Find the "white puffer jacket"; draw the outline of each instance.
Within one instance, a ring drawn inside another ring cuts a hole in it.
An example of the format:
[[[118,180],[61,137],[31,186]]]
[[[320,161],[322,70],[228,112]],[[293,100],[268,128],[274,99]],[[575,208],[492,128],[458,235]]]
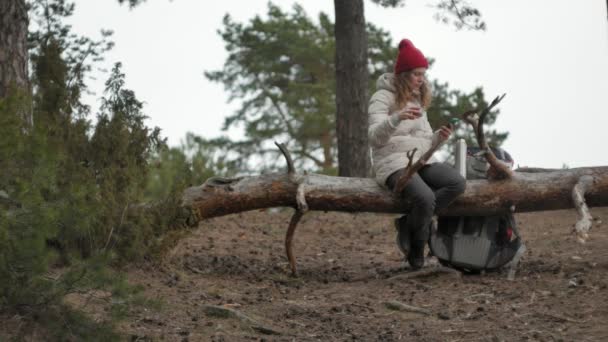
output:
[[[398,110],[395,103],[396,97],[393,81],[395,76],[391,72],[381,75],[377,82],[377,90],[371,97],[368,111],[369,117],[369,126],[368,130],[369,140],[372,150],[372,157],[376,180],[382,186],[386,186],[385,182],[392,173],[407,166],[408,160],[406,153],[417,147],[413,162],[419,159],[421,155],[430,148],[433,137],[433,132],[428,120],[426,110],[420,118],[412,120],[401,120],[395,127],[396,117],[391,121],[391,115]],[[434,157],[426,163],[432,163],[437,161]]]

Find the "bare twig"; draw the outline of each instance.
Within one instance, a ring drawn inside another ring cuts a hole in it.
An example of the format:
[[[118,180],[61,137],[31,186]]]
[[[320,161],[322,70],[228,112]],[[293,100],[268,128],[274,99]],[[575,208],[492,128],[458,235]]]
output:
[[[547,312],[541,311],[537,311],[538,314],[551,318],[555,319],[555,320],[563,322],[580,323],[585,323],[585,321],[577,320],[567,317],[554,313]]]
[[[186,263],[185,262],[184,267],[193,273],[198,274],[203,274],[203,275],[208,273],[196,267],[189,264],[190,263]]]
[[[430,148],[420,156],[420,157],[417,161],[413,163],[413,158],[417,149],[415,148],[407,152],[408,162],[406,169],[406,173],[400,177],[395,186],[394,192],[398,193],[402,191],[411,177],[423,167],[437,150],[440,148],[445,141],[445,139],[440,138],[435,140]]]
[[[475,135],[476,139],[478,139],[477,130],[478,132],[478,127],[479,117],[476,110],[468,110],[461,115],[461,117],[465,122],[469,124],[473,127],[473,131]],[[481,145],[479,140],[477,140],[477,142],[479,146]]]
[[[486,28],[486,23],[482,20],[481,13],[476,9],[463,0],[439,0],[435,6],[439,11],[434,15],[435,19],[443,23],[448,24],[451,22],[457,30],[464,28],[471,30],[479,30],[484,31]],[[456,18],[449,18],[452,16]]]
[[[465,4],[463,5],[464,9],[461,9],[457,6],[460,4],[460,0],[450,0],[450,9],[456,16],[460,22],[460,25],[457,25],[457,27],[465,26],[472,30],[485,30],[485,23],[479,19],[480,16],[477,10],[474,9]],[[474,24],[469,23],[469,17],[473,17],[475,22]]]
[[[490,104],[490,105],[481,111],[481,114],[479,114],[479,120],[476,134],[481,149],[489,149],[486,141],[485,136],[483,129],[483,125],[486,117],[495,106],[502,101],[506,94],[496,97]]]
[[[463,329],[465,330],[455,329],[447,329],[449,330],[444,330],[441,332],[446,333],[479,333],[479,330],[469,330]]]
[[[500,162],[494,154],[487,143],[483,129],[483,123],[489,113],[496,105],[502,101],[506,94],[497,97],[491,102],[489,106],[482,110],[477,120],[474,116],[476,111],[469,110],[462,115],[464,121],[472,125],[479,145],[480,149],[484,151],[484,156],[490,166],[487,172],[487,177],[494,180],[501,179],[511,179],[513,176],[513,171],[506,165]]]
[[[410,169],[412,165],[414,155],[417,150],[417,148],[415,148],[412,150],[407,152],[406,154],[408,158],[408,163],[406,167],[408,169]]]
[[[431,315],[431,311],[426,309],[406,304],[403,303],[398,301],[392,300],[393,301],[384,302],[384,304],[388,309],[398,311],[409,312],[418,313],[426,315]]]
[[[202,309],[205,314],[212,317],[225,318],[235,318],[249,325],[253,329],[261,333],[271,335],[281,335],[282,333],[269,327],[262,325],[256,320],[237,310],[225,307],[212,305],[203,305]]]
[[[445,267],[433,267],[431,268],[424,268],[420,270],[405,273],[396,275],[389,278],[389,280],[396,280],[400,281],[405,280],[417,278],[422,278],[443,273],[455,276],[459,278],[461,277],[461,272],[451,268]]]
[[[413,158],[418,148],[414,148],[406,153],[408,160],[406,167],[406,173],[399,178],[394,188],[394,192],[399,193],[401,192],[407,183],[413,176],[425,163],[422,159],[422,157],[415,163],[413,163]],[[431,155],[434,151],[430,153]],[[428,150],[427,153],[428,155]],[[430,154],[429,157],[430,159]]]

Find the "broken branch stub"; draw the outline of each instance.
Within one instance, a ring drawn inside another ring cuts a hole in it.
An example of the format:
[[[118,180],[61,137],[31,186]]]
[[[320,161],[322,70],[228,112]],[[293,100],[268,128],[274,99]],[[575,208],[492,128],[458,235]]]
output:
[[[477,111],[469,110],[462,114],[463,120],[472,126],[480,149],[484,152],[484,156],[490,166],[487,172],[487,178],[491,180],[512,179],[514,174],[512,170],[506,165],[498,160],[498,159],[494,154],[487,143],[483,129],[483,124],[488,114],[496,105],[502,101],[506,94],[501,95],[503,96],[498,96],[491,102],[489,106],[483,109],[478,117],[475,116]]]
[[[395,186],[394,191],[396,193],[400,193],[404,189],[408,182],[413,176],[417,172],[425,165],[432,156],[443,144],[447,140],[438,135],[437,139],[432,139],[434,140],[430,148],[414,163],[412,163],[415,152],[418,150],[415,148],[407,152],[408,162],[406,168],[406,173],[400,177]]]
[[[572,197],[573,203],[581,218],[576,223],[574,227],[574,233],[575,231],[578,243],[584,244],[588,238],[588,233],[592,226],[592,217],[585,201],[585,194],[593,184],[594,180],[591,176],[586,175],[581,177],[577,183],[573,188],[572,193]]]
[[[279,148],[286,160],[287,166],[287,173],[291,175],[291,174],[295,174],[295,170],[293,162],[291,155],[284,144],[282,143],[274,142],[277,147]]]
[[[400,193],[403,189],[409,180],[424,164],[419,163],[420,159],[413,165],[413,158],[418,148],[414,148],[406,153],[407,159],[408,157],[408,162],[406,166],[406,173],[399,178],[395,186],[394,191],[396,193]]]

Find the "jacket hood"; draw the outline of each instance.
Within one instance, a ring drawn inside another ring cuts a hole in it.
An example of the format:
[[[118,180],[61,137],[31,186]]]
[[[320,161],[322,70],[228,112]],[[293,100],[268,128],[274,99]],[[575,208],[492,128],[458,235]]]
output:
[[[394,84],[395,74],[393,73],[383,73],[378,79],[376,85],[377,90],[383,89],[394,93],[396,90]]]

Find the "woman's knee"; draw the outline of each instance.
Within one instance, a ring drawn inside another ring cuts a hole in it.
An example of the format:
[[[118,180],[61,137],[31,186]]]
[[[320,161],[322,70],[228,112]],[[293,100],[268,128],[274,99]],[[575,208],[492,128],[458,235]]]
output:
[[[417,192],[413,198],[413,205],[418,208],[426,212],[430,212],[430,213],[434,212],[436,203],[436,199],[435,195],[432,190],[427,188]]]
[[[463,177],[459,175],[458,176],[455,183],[453,187],[455,192],[459,195],[465,192],[466,188],[466,179]]]

